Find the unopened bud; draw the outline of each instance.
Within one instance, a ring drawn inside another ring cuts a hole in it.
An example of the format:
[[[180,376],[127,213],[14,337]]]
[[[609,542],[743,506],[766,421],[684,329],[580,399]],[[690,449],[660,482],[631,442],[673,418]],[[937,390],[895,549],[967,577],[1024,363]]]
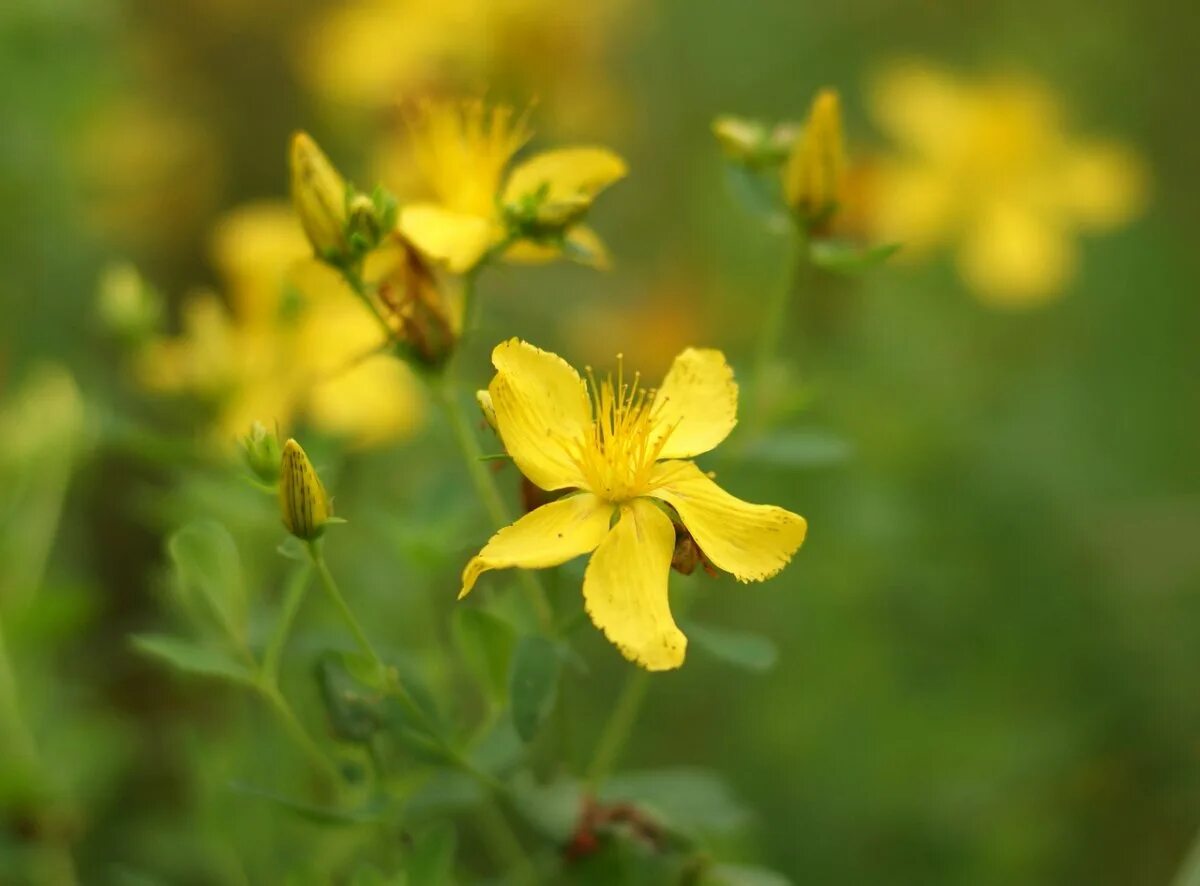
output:
[[[844,184],[846,163],[842,129],[839,96],[834,90],[824,89],[816,96],[804,127],[794,144],[784,175],[784,191],[789,205],[808,228],[827,222],[841,200]]]
[[[128,343],[137,343],[158,330],[163,314],[163,305],[161,296],[149,286],[135,266],[127,262],[110,264],[102,273],[98,284],[97,316],[105,331]]]
[[[265,427],[261,422],[255,421],[248,432],[239,440],[243,461],[254,476],[263,483],[272,486],[278,482],[280,476],[282,455],[277,435]]]
[[[290,533],[300,539],[308,541],[319,538],[331,516],[331,508],[324,489],[311,463],[301,446],[293,439],[289,439],[283,447],[279,485],[279,498],[283,523]]]
[[[454,352],[461,334],[461,303],[448,280],[435,273],[413,246],[397,234],[376,254],[390,265],[377,284],[377,295],[387,312],[396,318],[398,327],[397,341],[412,361],[428,369],[440,369]]]
[[[779,165],[787,159],[798,129],[794,123],[780,123],[771,128],[759,121],[724,114],[713,121],[712,131],[726,158],[736,164],[755,170]]]
[[[349,242],[347,238],[347,184],[315,142],[304,131],[293,134],[290,149],[291,186],[293,203],[303,228],[317,256],[325,260],[336,261],[345,257],[349,251]]]
[[[490,392],[486,389],[476,390],[475,399],[486,422],[493,431],[498,431],[497,420],[493,402]]]

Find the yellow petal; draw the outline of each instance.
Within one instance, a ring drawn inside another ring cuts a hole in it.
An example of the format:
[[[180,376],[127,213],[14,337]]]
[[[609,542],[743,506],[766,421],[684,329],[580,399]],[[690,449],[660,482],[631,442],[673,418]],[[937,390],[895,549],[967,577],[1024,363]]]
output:
[[[1084,145],[1072,151],[1065,164],[1065,171],[1060,180],[1064,201],[1082,223],[1091,228],[1101,230],[1113,228],[1137,215],[1145,205],[1148,187],[1148,174],[1140,157],[1125,146],[1115,143],[1097,142]]]
[[[518,240],[504,252],[503,260],[517,264],[545,264],[560,258],[568,258],[578,263],[601,270],[609,270],[611,266],[611,257],[604,243],[592,228],[579,224],[569,229],[565,236],[565,248],[553,243]]]
[[[651,494],[673,506],[703,552],[716,566],[743,581],[761,581],[779,572],[790,560],[805,538],[806,523],[805,519],[780,507],[747,503],[727,493],[691,462],[662,462],[656,468],[651,482],[660,487]]]
[[[626,175],[627,167],[623,159],[610,150],[600,147],[572,147],[543,152],[518,165],[509,176],[504,191],[503,200],[504,204],[514,204],[546,187],[544,205],[584,203],[584,208],[597,194]]]
[[[345,369],[314,385],[309,395],[309,414],[314,424],[324,430],[349,438],[355,446],[372,447],[410,436],[424,421],[424,404],[421,397],[421,388],[406,363],[389,355],[378,354],[348,364]]]
[[[655,397],[653,406],[657,437],[669,434],[660,455],[664,459],[689,457],[711,450],[726,438],[737,423],[738,387],[722,352],[714,349],[688,348],[676,357]]]
[[[869,102],[872,114],[878,124],[903,147],[927,157],[938,157],[953,149],[956,135],[963,132],[971,110],[969,97],[951,75],[936,67],[915,59],[890,64],[870,85]]]
[[[1019,307],[1040,304],[1060,294],[1073,274],[1076,262],[1075,248],[1059,224],[1028,207],[1005,203],[992,206],[982,213],[964,240],[958,259],[959,267],[966,281],[982,299],[993,304]]]
[[[432,260],[443,263],[451,273],[464,273],[472,268],[498,239],[500,233],[494,221],[485,217],[455,212],[431,203],[419,203],[403,207],[399,217],[399,229],[408,240]]]
[[[541,488],[551,490],[581,486],[582,478],[568,447],[581,440],[591,423],[591,411],[584,384],[575,370],[560,357],[513,338],[496,346],[491,357],[497,372],[489,387],[499,431],[506,450],[526,477]]]
[[[607,535],[614,506],[589,493],[580,493],[543,505],[494,534],[478,555],[469,561],[463,572],[459,600],[470,592],[480,574],[489,570],[514,567],[527,568],[545,568],[561,564],[575,557],[595,550]]]
[[[672,619],[668,596],[668,581],[676,534],[671,520],[649,499],[635,499],[621,506],[619,521],[596,550],[587,567],[583,589],[586,609],[593,622],[626,657],[648,670],[665,670],[679,667],[684,659],[687,641]]]

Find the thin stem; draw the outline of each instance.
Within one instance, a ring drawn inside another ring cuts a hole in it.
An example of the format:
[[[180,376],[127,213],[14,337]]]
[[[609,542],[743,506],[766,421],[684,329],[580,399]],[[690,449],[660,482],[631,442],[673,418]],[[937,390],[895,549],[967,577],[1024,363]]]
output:
[[[289,703],[276,686],[263,682],[260,686],[260,692],[277,715],[287,732],[322,776],[336,783],[339,777],[337,771],[329,759],[304,728]]]
[[[534,885],[539,882],[535,869],[516,835],[493,799],[487,797],[479,809],[479,819],[481,832],[491,852],[500,864],[512,870],[517,882]]]
[[[327,566],[318,540],[311,540],[307,545],[311,561],[316,570],[322,586],[328,598],[337,610],[363,652],[371,659],[381,674],[387,674],[387,667],[349,606]]]
[[[649,673],[641,668],[635,668],[626,681],[597,743],[593,758],[587,773],[587,781],[592,791],[600,784],[618,760],[632,730],[649,687]]]
[[[785,271],[781,285],[772,292],[765,306],[752,363],[751,392],[755,408],[750,420],[751,429],[760,430],[765,419],[765,414],[768,377],[772,364],[778,353],[786,325],[788,308],[798,281],[801,267],[807,260],[806,238],[803,232],[798,229],[789,235]]]
[[[15,675],[7,648],[2,624],[0,624],[0,731],[7,736],[10,747],[8,752],[31,766],[36,765],[38,758],[35,741],[25,722],[19,698]]]
[[[395,337],[395,333],[386,319],[380,311],[368,292],[367,285],[362,278],[360,271],[357,267],[345,266],[339,268],[343,277],[357,296],[369,310],[380,326],[384,333],[386,342],[391,342]]]
[[[312,566],[306,564],[294,573],[287,587],[276,627],[265,651],[262,666],[263,677],[273,686],[278,686],[278,673],[283,652],[290,634],[293,623],[305,597]]]
[[[470,477],[495,527],[500,529],[512,522],[512,516],[499,491],[488,465],[482,460],[483,452],[469,420],[464,414],[448,367],[445,376],[434,386],[446,416],[461,450]],[[518,575],[543,630],[552,633],[554,617],[545,591],[536,575],[531,570],[518,570]]]

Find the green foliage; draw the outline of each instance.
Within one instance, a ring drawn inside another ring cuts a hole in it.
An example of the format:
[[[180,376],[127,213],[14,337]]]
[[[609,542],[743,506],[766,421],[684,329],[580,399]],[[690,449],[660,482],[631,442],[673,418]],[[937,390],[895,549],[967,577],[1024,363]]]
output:
[[[181,638],[155,634],[143,634],[132,637],[133,646],[140,652],[158,660],[185,674],[208,677],[248,686],[258,685],[255,671],[244,663],[237,660],[226,650],[216,649]]]
[[[236,545],[231,535],[221,524],[211,520],[200,520],[181,528],[168,540],[167,548],[176,571],[175,591],[185,610],[198,619],[204,612],[235,643],[244,644],[246,640],[248,602],[241,562]]]
[[[512,720],[518,735],[527,742],[533,739],[553,708],[557,695],[562,666],[559,650],[553,642],[541,636],[532,635],[520,638],[513,655],[509,690],[512,707]]]

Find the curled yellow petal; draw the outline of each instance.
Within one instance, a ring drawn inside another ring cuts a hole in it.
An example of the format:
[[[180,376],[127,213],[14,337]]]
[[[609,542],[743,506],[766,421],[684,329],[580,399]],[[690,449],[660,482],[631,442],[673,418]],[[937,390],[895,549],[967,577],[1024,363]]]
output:
[[[451,273],[464,273],[474,267],[498,240],[502,233],[491,218],[458,212],[430,203],[418,203],[404,207],[400,212],[398,226],[403,235],[427,257],[444,265]]]
[[[279,499],[283,523],[290,533],[303,540],[311,540],[320,536],[331,514],[328,499],[316,472],[304,451],[294,439],[288,439],[283,448],[279,487]]]
[[[687,458],[713,449],[727,437],[737,423],[738,388],[732,371],[720,350],[688,348],[676,357],[654,399],[653,414],[657,426],[656,437],[668,436],[659,456],[664,459]]]
[[[588,493],[582,493],[554,501],[538,508],[494,534],[478,555],[469,561],[463,572],[460,599],[471,591],[480,574],[489,570],[516,567],[533,569],[555,566],[596,549],[608,533],[614,506]]]
[[[626,657],[647,670],[657,671],[678,668],[684,660],[687,640],[675,624],[669,608],[668,581],[675,540],[675,532],[671,520],[649,499],[635,499],[621,506],[618,522],[599,545],[586,568],[583,590],[586,609],[593,622]]]
[[[526,477],[541,488],[550,490],[581,486],[581,475],[570,448],[580,443],[591,424],[591,413],[584,383],[575,370],[560,357],[513,338],[498,345],[493,351],[492,359],[497,372],[489,387],[499,433],[506,450]]]
[[[622,158],[610,150],[600,147],[572,147],[543,152],[518,165],[509,176],[503,194],[504,205],[513,206],[538,196],[537,221],[542,224],[564,226],[577,220],[600,192],[627,175],[627,166]]]
[[[803,518],[780,507],[747,503],[725,492],[693,463],[682,461],[667,461],[656,466],[653,482],[658,488],[650,494],[675,508],[687,529],[713,564],[742,581],[761,581],[779,572],[790,560],[805,538],[806,522]]]

